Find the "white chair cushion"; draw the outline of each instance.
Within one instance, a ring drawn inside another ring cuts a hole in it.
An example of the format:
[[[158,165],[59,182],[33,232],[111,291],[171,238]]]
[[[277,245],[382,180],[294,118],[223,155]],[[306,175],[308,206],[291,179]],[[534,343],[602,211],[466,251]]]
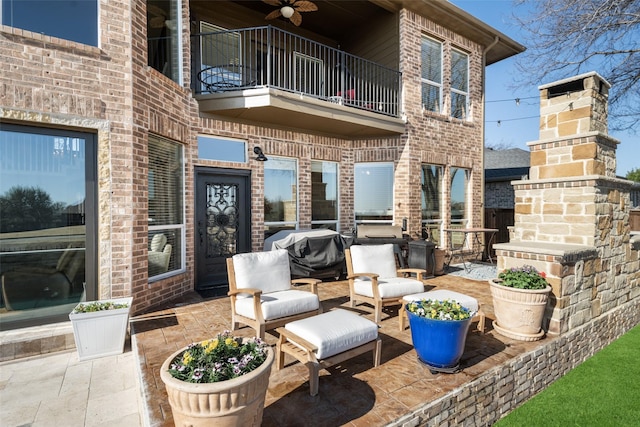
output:
[[[235,273],[236,285],[238,289],[247,288],[254,288],[261,289],[264,294],[291,289],[291,278],[288,252],[285,250],[275,250],[266,252],[257,252],[237,254],[233,256],[233,264]]]
[[[150,244],[150,251],[155,252],[161,252],[167,242],[167,237],[163,234],[157,234],[155,235],[154,235]]]
[[[467,295],[452,291],[451,290],[440,290],[436,290],[415,294],[405,295],[403,298],[404,303],[426,299],[436,300],[440,301],[448,299],[457,301],[461,305],[469,310],[470,312],[475,313],[478,311],[479,305],[477,299]]]
[[[317,295],[311,292],[299,290],[286,290],[261,295],[261,305],[263,316],[265,320],[271,320],[311,311],[319,309],[319,299]],[[240,298],[236,300],[236,313],[252,319],[256,319],[253,309],[253,298]]]
[[[380,278],[390,278],[397,277],[396,261],[392,244],[385,244],[381,245],[354,245],[350,247],[353,271],[355,273],[373,273],[378,274]]]
[[[292,322],[285,325],[286,329],[315,345],[318,350],[314,353],[318,359],[324,359],[367,343],[378,338],[378,327],[374,322],[346,310],[337,309],[319,315]]]
[[[405,295],[424,292],[424,284],[420,281],[411,278],[393,277],[394,278],[382,279],[378,279],[378,290],[381,298],[399,298]],[[358,279],[354,281],[354,289],[356,294],[371,297],[373,297],[371,281],[367,279]]]

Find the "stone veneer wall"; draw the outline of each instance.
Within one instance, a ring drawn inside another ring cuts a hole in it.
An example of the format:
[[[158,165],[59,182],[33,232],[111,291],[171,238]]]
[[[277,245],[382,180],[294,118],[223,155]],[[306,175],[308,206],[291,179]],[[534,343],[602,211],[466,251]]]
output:
[[[522,354],[488,371],[473,381],[416,410],[411,414],[401,418],[387,425],[395,427],[458,425],[488,426],[493,424],[542,390],[632,328],[640,322],[640,299],[637,298],[617,307],[603,316],[593,320],[559,337],[550,340],[544,345],[530,352]]]

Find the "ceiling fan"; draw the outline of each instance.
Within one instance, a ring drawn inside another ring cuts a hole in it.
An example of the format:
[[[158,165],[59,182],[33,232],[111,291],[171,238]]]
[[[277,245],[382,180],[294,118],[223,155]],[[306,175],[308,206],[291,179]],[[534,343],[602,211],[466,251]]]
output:
[[[306,0],[262,0],[266,3],[279,8],[268,14],[265,18],[267,20],[278,18],[280,16],[289,19],[294,25],[299,26],[303,20],[300,12],[318,11],[318,7],[310,1]]]

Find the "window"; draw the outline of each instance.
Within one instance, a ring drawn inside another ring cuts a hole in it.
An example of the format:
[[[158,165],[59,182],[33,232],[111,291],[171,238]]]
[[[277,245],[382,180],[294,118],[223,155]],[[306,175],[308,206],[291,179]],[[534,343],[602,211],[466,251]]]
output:
[[[467,214],[467,190],[470,171],[467,169],[453,167],[450,169],[451,177],[451,186],[450,190],[451,198],[451,226],[466,226]]]
[[[37,33],[98,47],[98,0],[58,0],[54,1],[46,0],[2,0],[2,24]]]
[[[453,49],[450,57],[452,57],[451,78],[451,116],[460,119],[466,120],[470,119],[469,112],[468,67],[468,55]]]
[[[311,95],[322,96],[324,83],[323,79],[324,71],[324,64],[322,60],[296,52],[294,52],[295,69],[294,80],[294,90],[300,92]]]
[[[236,140],[207,136],[197,136],[198,146],[198,155],[199,159],[225,161],[247,163],[247,155],[246,142],[240,140]]]
[[[393,163],[359,163],[355,165],[354,190],[354,205],[356,223],[367,222],[381,222],[391,224],[393,219],[393,200],[394,178],[394,167]]]
[[[422,38],[422,45],[421,53],[422,71],[421,77],[422,85],[422,101],[423,109],[429,111],[438,112],[442,111],[442,44],[434,40],[427,38]]]
[[[265,190],[264,203],[265,227],[265,238],[270,236],[281,230],[293,229],[297,229],[298,220],[297,191],[297,163],[296,159],[280,158],[270,156],[268,161],[264,163],[264,186]]]
[[[180,83],[182,80],[182,74],[181,59],[182,55],[181,42],[181,0],[147,0],[147,26],[148,48],[148,65],[152,67],[175,82]]]
[[[184,175],[183,150],[180,144],[155,136],[149,135],[148,212],[149,248],[148,271],[149,278],[155,277],[159,278],[164,277],[170,273],[183,269],[184,257],[185,226],[184,215]]]
[[[422,165],[421,184],[422,220],[423,231],[429,236],[430,240],[436,243],[440,243],[440,226],[442,222],[441,211],[441,196],[442,198],[441,186],[443,169],[440,165]]]
[[[68,314],[79,301],[96,298],[97,284],[95,267],[96,245],[96,155],[97,141],[96,134],[59,129],[0,124],[0,275],[2,279],[2,297],[0,301],[0,324],[6,329],[64,321],[68,321]]]
[[[338,174],[338,164],[334,162],[316,161],[311,161],[311,168],[312,194],[312,228],[328,228],[337,231],[338,221],[338,201],[337,196]]]

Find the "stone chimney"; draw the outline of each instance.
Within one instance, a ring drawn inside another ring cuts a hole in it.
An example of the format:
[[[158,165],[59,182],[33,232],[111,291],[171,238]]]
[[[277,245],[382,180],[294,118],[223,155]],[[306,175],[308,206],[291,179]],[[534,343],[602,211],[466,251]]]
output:
[[[611,85],[595,72],[592,72],[540,86],[540,139],[557,138],[577,134],[582,134],[595,131],[607,134],[608,106],[608,92]]]
[[[594,175],[606,176],[614,178],[616,171],[615,148],[617,144],[598,140],[597,135],[607,135],[608,93],[610,84],[595,72],[592,72],[544,85],[539,87],[541,108],[540,131],[540,141],[528,144],[532,146],[530,171],[529,176],[533,179],[545,179],[579,177]],[[549,144],[549,140],[556,142]]]

